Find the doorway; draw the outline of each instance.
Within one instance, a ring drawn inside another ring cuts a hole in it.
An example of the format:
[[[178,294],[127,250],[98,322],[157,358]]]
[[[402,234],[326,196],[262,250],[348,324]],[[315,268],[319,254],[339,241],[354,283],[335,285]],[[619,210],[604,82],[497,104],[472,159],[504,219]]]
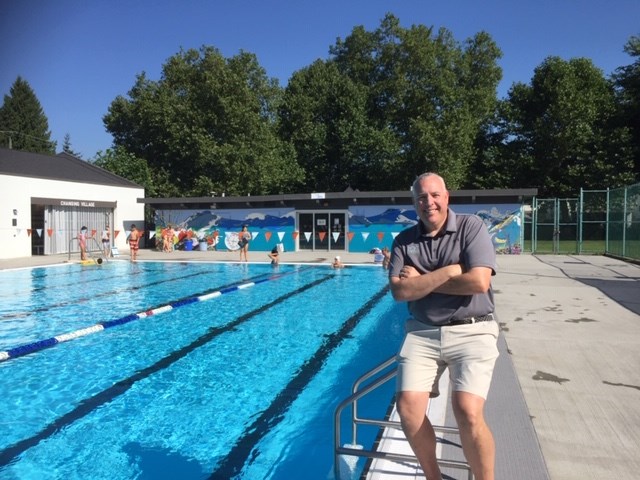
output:
[[[325,211],[321,212],[301,212],[297,214],[297,225],[299,233],[298,240],[298,250],[327,251],[345,251],[346,247],[346,211],[338,212]]]

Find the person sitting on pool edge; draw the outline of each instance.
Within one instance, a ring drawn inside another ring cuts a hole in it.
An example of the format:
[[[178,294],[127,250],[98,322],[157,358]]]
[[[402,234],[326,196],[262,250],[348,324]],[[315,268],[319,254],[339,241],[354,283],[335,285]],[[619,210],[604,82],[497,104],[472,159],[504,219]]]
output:
[[[341,261],[340,256],[335,256],[334,260],[331,266],[333,267],[331,268],[337,269],[344,268],[345,266]]]

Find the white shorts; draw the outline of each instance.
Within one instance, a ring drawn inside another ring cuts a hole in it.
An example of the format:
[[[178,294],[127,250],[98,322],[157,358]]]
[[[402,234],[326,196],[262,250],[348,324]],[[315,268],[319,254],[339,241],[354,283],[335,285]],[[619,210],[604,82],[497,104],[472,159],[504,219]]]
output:
[[[497,345],[499,327],[496,321],[488,321],[465,325],[437,327],[428,326],[414,319],[408,319],[406,326],[406,335],[400,351],[397,356],[398,366],[397,391],[411,391],[430,392],[430,397],[437,397],[440,393],[438,387],[439,379],[448,366],[453,391],[464,391],[486,398],[488,393],[496,360],[499,355]]]

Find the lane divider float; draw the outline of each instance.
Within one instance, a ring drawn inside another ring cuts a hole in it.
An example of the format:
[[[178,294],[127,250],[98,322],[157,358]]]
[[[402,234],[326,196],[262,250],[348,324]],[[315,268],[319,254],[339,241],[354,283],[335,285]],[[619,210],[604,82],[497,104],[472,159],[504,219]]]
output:
[[[23,345],[4,351],[0,351],[0,362],[16,358],[40,351],[54,346],[58,344],[99,332],[109,328],[128,323],[132,321],[164,313],[180,307],[198,302],[205,301],[236,291],[248,288],[268,281],[277,279],[295,272],[295,271],[273,275],[266,278],[230,286],[225,288],[178,300],[165,305],[137,313],[128,315],[117,319],[100,322],[92,326]]]

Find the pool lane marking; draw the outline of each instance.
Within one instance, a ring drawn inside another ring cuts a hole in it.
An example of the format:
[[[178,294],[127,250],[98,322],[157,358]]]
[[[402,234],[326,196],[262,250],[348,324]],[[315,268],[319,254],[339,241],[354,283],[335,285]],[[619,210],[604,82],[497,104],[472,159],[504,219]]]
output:
[[[240,325],[282,302],[331,279],[334,275],[326,275],[293,291],[287,293],[266,304],[251,311],[222,326],[210,327],[206,333],[199,337],[188,345],[170,353],[155,363],[136,372],[131,376],[115,383],[110,387],[88,398],[81,400],[75,408],[57,419],[32,436],[19,441],[0,451],[0,469],[14,461],[19,456],[42,441],[50,437],[102,406],[127,392],[136,382],[143,380],[160,371],[169,367],[198,348],[207,344],[216,337],[226,332],[235,330]]]
[[[17,294],[24,295],[44,290],[59,289],[67,289],[78,285],[77,280],[70,282],[54,286],[45,285],[33,287],[19,292]],[[79,273],[75,270],[53,274],[46,271],[44,275],[39,275],[34,278],[29,279],[35,282],[53,279],[60,277],[68,277]],[[145,273],[152,273],[159,272],[172,273],[160,268],[146,268],[143,272],[142,270],[131,272],[127,272],[120,275],[114,275],[110,278],[115,279],[124,277],[128,277]],[[10,269],[8,271],[21,270],[47,269],[50,267],[71,267],[78,264],[66,263],[53,265],[30,267],[26,267],[22,269]],[[92,278],[83,281],[83,285],[90,283],[102,282],[105,278]],[[3,292],[0,292],[0,298],[17,296],[16,292],[11,292],[5,295]],[[90,270],[82,270],[87,272]],[[93,269],[92,272],[97,270]],[[119,259],[117,262],[121,262]]]
[[[213,480],[219,480],[240,477],[243,468],[260,454],[254,450],[259,441],[272,429],[283,420],[287,411],[292,404],[325,364],[327,359],[359,323],[388,292],[389,287],[385,286],[366,302],[362,307],[343,323],[339,330],[328,335],[315,353],[300,367],[295,375],[274,399],[268,407],[262,411],[253,423],[245,428],[243,433],[235,443],[227,455],[222,458],[208,479]]]
[[[142,312],[131,314],[117,319],[104,321],[89,327],[19,346],[0,352],[0,362],[17,358],[49,348],[59,344],[95,333],[136,320],[164,313],[177,308],[194,303],[208,300],[227,293],[247,288],[294,273],[298,273],[307,269],[299,269],[284,273],[271,274],[267,277],[263,278],[265,274],[257,275],[252,281],[240,284],[236,284],[214,291],[207,291],[157,307],[146,310]]]
[[[56,304],[52,304],[44,306],[27,311],[4,314],[0,315],[0,319],[13,318],[23,318],[35,313],[44,312],[48,311],[52,308],[57,308],[87,302],[102,297],[106,297],[128,291],[134,291],[170,282],[177,281],[201,275],[213,274],[216,272],[208,271],[202,271],[178,277],[160,280],[141,285],[99,293],[91,297],[75,299],[71,301],[60,302]],[[130,274],[133,275],[141,274],[143,272],[137,272]],[[83,284],[94,282],[93,280],[87,282],[83,282]],[[113,278],[128,276],[126,275],[121,275]],[[100,280],[104,279],[96,279]]]

